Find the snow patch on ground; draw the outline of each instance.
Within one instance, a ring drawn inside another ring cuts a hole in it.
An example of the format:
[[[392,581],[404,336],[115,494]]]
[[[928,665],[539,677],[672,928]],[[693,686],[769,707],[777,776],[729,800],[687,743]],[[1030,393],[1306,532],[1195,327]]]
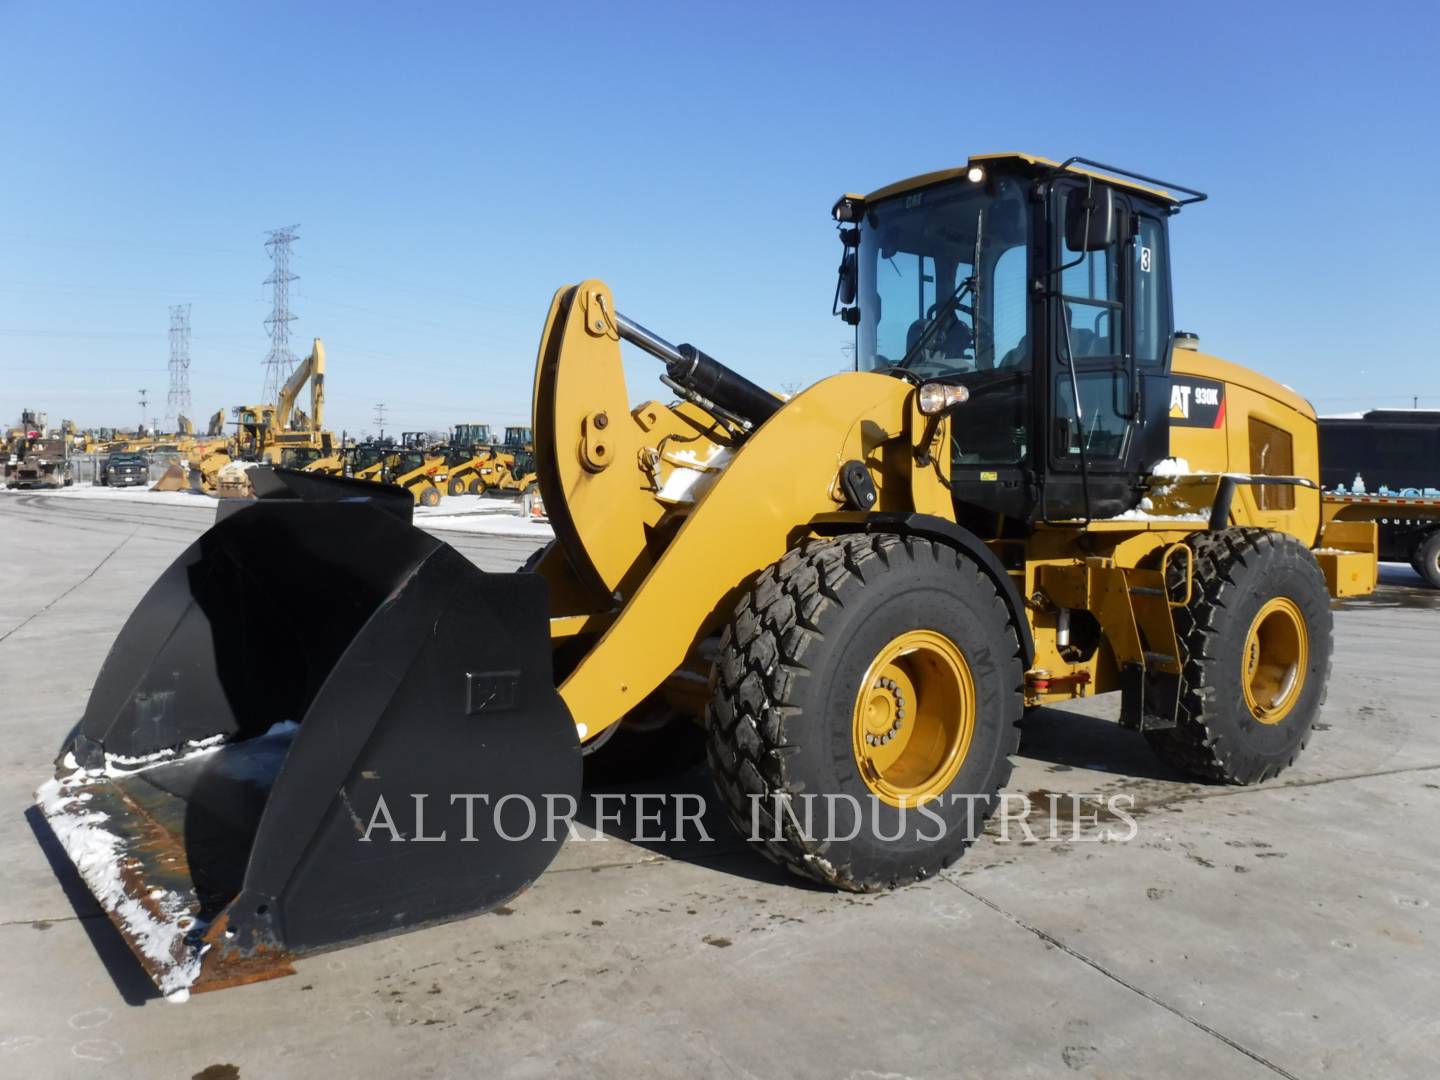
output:
[[[519,502],[485,496],[444,496],[440,505],[433,508],[415,507],[414,523],[428,529],[548,539],[554,535],[550,525],[520,517]],[[88,485],[77,485],[71,488],[12,492],[0,486],[0,494],[21,495],[38,495],[48,498],[138,503],[144,505],[172,505],[214,510],[221,500],[195,492],[154,492],[144,488],[121,489]]]
[[[482,534],[550,539],[554,536],[553,529],[546,523],[532,520],[521,515],[521,501],[496,498],[491,496],[467,495],[445,496],[437,507],[416,507],[413,518],[415,524],[428,530],[455,531]]]
[[[69,488],[24,490],[11,491],[0,487],[0,493],[15,495],[34,495],[56,499],[106,500],[116,502],[135,502],[152,505],[179,505],[213,509],[218,501],[212,497],[199,493],[188,491],[154,492],[145,487],[116,488],[86,484],[77,484]]]
[[[464,532],[469,533],[547,539],[553,538],[554,532],[550,525],[544,522],[534,521],[514,515],[470,514],[457,514],[416,516],[415,524],[427,530]]]

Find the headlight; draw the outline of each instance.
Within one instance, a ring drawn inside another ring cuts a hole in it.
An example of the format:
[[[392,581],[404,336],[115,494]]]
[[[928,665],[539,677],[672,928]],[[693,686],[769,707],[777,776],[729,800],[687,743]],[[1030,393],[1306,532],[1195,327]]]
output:
[[[956,405],[966,402],[969,398],[969,390],[966,386],[941,383],[924,383],[917,390],[918,405],[920,412],[926,415],[937,415]]]

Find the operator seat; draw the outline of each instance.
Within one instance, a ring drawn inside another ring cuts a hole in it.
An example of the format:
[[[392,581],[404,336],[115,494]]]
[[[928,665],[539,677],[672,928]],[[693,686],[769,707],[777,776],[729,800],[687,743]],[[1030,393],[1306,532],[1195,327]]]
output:
[[[970,326],[951,313],[949,328],[934,335],[927,347],[927,352],[940,354],[949,359],[974,361],[973,350],[974,336]],[[913,350],[928,326],[927,319],[916,319],[906,333],[906,355]]]

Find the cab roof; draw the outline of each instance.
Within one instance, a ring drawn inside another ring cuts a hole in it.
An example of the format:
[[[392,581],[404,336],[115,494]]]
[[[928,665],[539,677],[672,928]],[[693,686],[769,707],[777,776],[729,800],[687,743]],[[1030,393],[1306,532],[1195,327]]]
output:
[[[1062,163],[1040,156],[1014,151],[971,155],[964,166],[922,174],[887,185],[862,197],[848,195],[843,198],[862,198],[866,203],[959,177],[963,177],[972,166],[993,163],[1015,163],[1037,171],[1057,170],[1062,168]],[[1181,198],[1164,189],[1123,176],[1114,175],[1102,169],[1084,168],[1078,163],[1063,165],[1065,172],[1079,175],[1095,177],[1115,186],[1140,192],[1149,197],[1177,206],[1191,200]]]

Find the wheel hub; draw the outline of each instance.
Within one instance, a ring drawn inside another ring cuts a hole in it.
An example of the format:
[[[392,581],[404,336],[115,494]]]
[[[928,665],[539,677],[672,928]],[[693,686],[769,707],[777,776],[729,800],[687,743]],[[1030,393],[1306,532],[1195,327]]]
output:
[[[1242,659],[1242,683],[1247,706],[1258,721],[1265,724],[1278,724],[1292,711],[1303,687],[1308,659],[1308,635],[1303,616],[1296,604],[1287,597],[1275,597],[1264,604],[1256,614],[1247,633]]]
[[[891,805],[912,807],[942,794],[954,779],[966,757],[974,731],[976,703],[973,678],[963,653],[948,637],[931,630],[911,630],[896,637],[882,649],[866,671],[855,700],[852,741],[855,758],[863,780],[872,792]]]

